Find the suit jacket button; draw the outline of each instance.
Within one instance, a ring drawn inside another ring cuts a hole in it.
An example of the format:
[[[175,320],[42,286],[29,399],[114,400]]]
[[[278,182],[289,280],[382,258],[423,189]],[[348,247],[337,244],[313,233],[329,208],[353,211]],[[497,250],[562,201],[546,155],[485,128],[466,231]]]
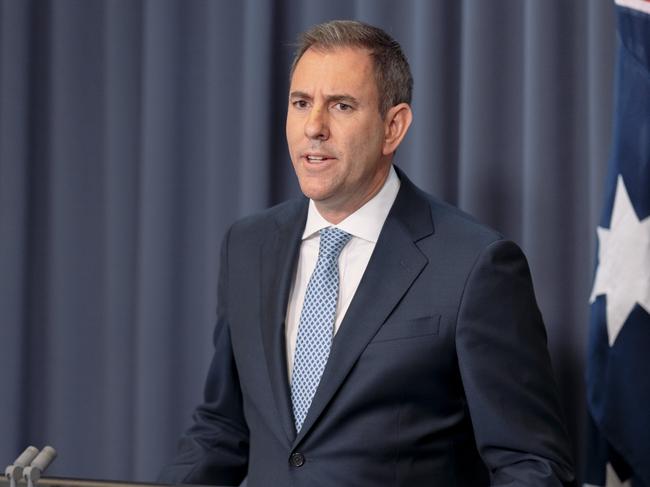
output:
[[[293,453],[290,457],[290,462],[291,466],[296,467],[300,467],[304,465],[305,461],[305,456],[301,453]]]

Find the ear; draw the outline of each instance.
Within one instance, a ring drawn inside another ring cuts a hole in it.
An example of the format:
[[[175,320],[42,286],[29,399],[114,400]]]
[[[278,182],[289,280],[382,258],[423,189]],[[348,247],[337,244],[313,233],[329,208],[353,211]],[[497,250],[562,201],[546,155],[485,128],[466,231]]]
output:
[[[394,106],[387,111],[384,121],[385,133],[385,137],[382,151],[383,155],[389,155],[395,152],[406,134],[411,123],[413,115],[409,104],[405,103],[401,103]]]

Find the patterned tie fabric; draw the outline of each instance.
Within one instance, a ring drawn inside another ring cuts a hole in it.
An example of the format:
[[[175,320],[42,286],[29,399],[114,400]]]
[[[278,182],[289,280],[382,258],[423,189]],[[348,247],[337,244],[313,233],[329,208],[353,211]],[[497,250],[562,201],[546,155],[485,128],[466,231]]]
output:
[[[323,373],[330,351],[333,335],[339,287],[338,258],[341,251],[350,239],[351,235],[337,228],[320,229],[320,243],[318,260],[307,287],[299,324],[294,360],[291,384],[291,394],[296,432],[300,431]]]

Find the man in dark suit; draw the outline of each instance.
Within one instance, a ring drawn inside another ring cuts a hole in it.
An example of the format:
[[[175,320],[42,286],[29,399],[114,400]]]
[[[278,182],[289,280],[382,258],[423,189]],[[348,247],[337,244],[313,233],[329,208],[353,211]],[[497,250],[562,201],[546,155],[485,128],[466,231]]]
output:
[[[314,27],[304,34],[292,68],[286,130],[290,154],[305,199],[288,202],[233,224],[223,242],[219,282],[218,319],[214,335],[215,353],[207,379],[204,404],[197,408],[193,425],[182,439],[176,460],[162,472],[161,480],[170,482],[238,485],[247,475],[249,487],[266,486],[556,486],[573,484],[572,464],[547,348],[545,330],[535,300],[528,264],[518,247],[464,214],[417,189],[391,162],[411,123],[411,73],[399,45],[382,30],[358,22],[336,21]]]

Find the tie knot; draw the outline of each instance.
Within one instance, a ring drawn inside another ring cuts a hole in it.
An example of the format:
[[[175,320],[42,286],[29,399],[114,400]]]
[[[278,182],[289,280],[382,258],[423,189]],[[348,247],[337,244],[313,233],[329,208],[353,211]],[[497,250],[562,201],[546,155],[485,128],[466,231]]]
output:
[[[330,227],[320,230],[320,242],[319,255],[325,257],[338,258],[341,251],[351,238],[352,236],[348,233],[340,229],[333,227]]]

